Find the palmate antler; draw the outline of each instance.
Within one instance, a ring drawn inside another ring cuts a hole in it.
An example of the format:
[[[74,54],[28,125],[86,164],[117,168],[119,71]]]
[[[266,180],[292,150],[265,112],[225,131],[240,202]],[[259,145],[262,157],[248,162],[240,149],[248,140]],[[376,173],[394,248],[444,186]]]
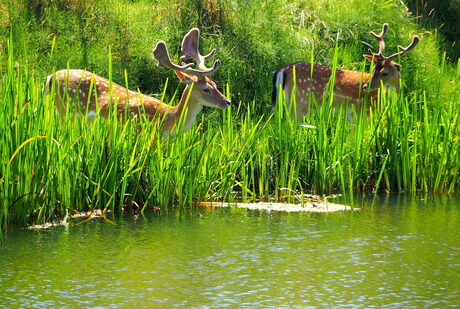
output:
[[[393,54],[389,57],[384,56],[385,47],[384,36],[388,30],[389,26],[387,23],[383,24],[381,33],[378,36],[375,32],[371,31],[370,34],[378,41],[379,45],[379,50],[377,54],[372,51],[373,47],[371,44],[365,42],[361,42],[368,47],[369,47],[368,52],[372,55],[365,55],[371,57],[373,56],[376,60],[381,61],[390,61],[395,59],[405,54],[416,46],[420,40],[419,36],[414,36],[411,44],[405,48],[399,45],[398,47],[401,51]]]
[[[186,54],[180,57],[181,60],[192,59],[196,60],[197,62],[198,69],[191,68],[194,64],[186,64],[184,63],[180,66],[172,63],[167,48],[165,41],[159,41],[153,51],[154,57],[158,61],[158,65],[188,74],[196,76],[201,79],[212,74],[219,68],[221,64],[220,60],[216,60],[211,68],[207,68],[204,63],[208,59],[216,54],[216,50],[214,48],[208,55],[202,56],[199,52],[199,29],[193,27],[184,37],[182,44],[182,51]]]
[[[205,61],[212,57],[216,54],[216,49],[213,49],[208,55],[202,56],[199,51],[199,36],[200,32],[198,28],[192,28],[184,37],[182,42],[182,46],[181,50],[185,54],[179,58],[182,60],[193,59],[197,61],[198,68],[201,70],[206,70]]]

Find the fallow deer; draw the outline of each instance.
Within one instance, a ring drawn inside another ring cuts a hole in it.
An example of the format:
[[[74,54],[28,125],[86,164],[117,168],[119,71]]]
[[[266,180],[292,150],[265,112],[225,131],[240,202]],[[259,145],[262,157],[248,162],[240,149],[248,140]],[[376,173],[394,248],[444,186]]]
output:
[[[225,109],[231,105],[230,100],[219,91],[215,83],[208,77],[217,70],[221,64],[220,60],[216,60],[211,68],[205,67],[205,61],[216,54],[216,49],[212,50],[210,54],[203,56],[199,53],[199,29],[193,27],[184,37],[182,43],[182,50],[185,54],[179,59],[183,60],[192,59],[197,62],[197,69],[192,68],[192,63],[177,65],[171,62],[165,42],[159,41],[152,53],[159,66],[173,69],[180,80],[187,84],[177,106],[170,106],[153,97],[130,90],[93,73],[83,70],[62,70],[48,76],[47,89],[48,93],[54,86],[55,100],[55,105],[60,114],[64,116],[67,110],[67,103],[72,104],[71,113],[81,112],[91,118],[97,115],[108,116],[110,109],[110,105],[117,104],[117,114],[122,115],[127,111],[134,115],[145,113],[149,120],[154,120],[162,122],[163,133],[174,133],[181,117],[185,117],[184,130],[189,130],[203,106]]]
[[[418,36],[414,36],[411,44],[405,48],[401,46],[397,46],[402,50],[387,57],[383,55],[385,48],[384,38],[389,26],[385,22],[379,35],[371,31],[370,33],[378,42],[380,50],[376,53],[372,52],[372,47],[369,43],[361,42],[369,47],[369,54],[363,54],[364,58],[374,63],[372,75],[364,72],[336,69],[334,86],[333,90],[335,102],[342,102],[348,100],[351,104],[360,105],[366,97],[371,99],[376,97],[381,83],[386,89],[394,87],[399,94],[400,86],[400,65],[394,62],[395,59],[405,54],[416,46],[420,40]],[[283,90],[285,94],[288,107],[290,102],[291,95],[295,95],[296,109],[295,111],[290,107],[291,118],[295,118],[293,113],[296,113],[298,121],[307,113],[309,106],[309,100],[314,96],[320,105],[333,72],[331,67],[317,64],[312,64],[305,62],[297,62],[277,69],[273,74],[273,94],[272,98],[275,105],[277,100],[279,90]],[[294,69],[296,78],[294,84]],[[295,94],[293,90],[295,84],[296,88]]]

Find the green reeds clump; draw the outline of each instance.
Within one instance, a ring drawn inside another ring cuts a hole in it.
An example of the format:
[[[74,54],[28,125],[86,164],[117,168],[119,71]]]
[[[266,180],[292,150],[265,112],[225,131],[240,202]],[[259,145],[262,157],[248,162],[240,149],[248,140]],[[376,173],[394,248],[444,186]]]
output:
[[[347,104],[337,106],[327,99],[312,109],[303,122],[317,128],[301,126],[291,119],[282,98],[273,112],[258,117],[253,113],[252,104],[247,108],[234,107],[222,112],[203,113],[191,130],[179,133],[173,138],[163,138],[158,127],[142,119],[129,119],[122,122],[117,117],[97,118],[89,124],[86,118],[56,117],[52,96],[44,96],[44,81],[31,74],[26,66],[15,67],[11,58],[7,73],[2,80],[0,124],[1,139],[0,192],[1,203],[0,220],[3,227],[9,222],[45,222],[72,210],[103,209],[119,213],[130,208],[145,211],[157,206],[165,212],[174,207],[190,209],[196,201],[269,200],[301,202],[305,193],[312,192],[327,194],[338,192],[350,196],[355,192],[363,191],[414,192],[418,191],[451,193],[459,190],[459,127],[456,101],[444,102],[444,107],[430,107],[423,93],[397,96],[390,92],[382,96],[377,104],[356,111],[353,122],[347,119]]]
[[[115,117],[97,118],[89,124],[86,117],[57,117],[52,95],[45,95],[43,77],[50,73],[41,74],[30,67],[30,62],[15,59],[16,53],[10,37],[0,88],[0,226],[5,227],[10,223],[42,223],[76,210],[103,209],[118,213],[126,210],[145,211],[159,208],[164,212],[176,207],[185,211],[191,209],[196,201],[271,200],[302,203],[306,193],[313,192],[322,194],[341,193],[351,198],[355,192],[365,191],[454,193],[459,191],[460,143],[460,126],[458,117],[460,88],[460,66],[453,67],[441,60],[439,71],[443,76],[443,82],[422,80],[429,89],[402,93],[398,96],[392,92],[382,94],[376,103],[365,102],[365,107],[355,110],[352,123],[347,118],[349,104],[335,105],[331,87],[321,103],[312,101],[311,108],[302,123],[316,127],[302,126],[291,119],[281,92],[276,110],[267,109],[268,101],[260,107],[260,100],[239,102],[226,111],[204,111],[190,131],[178,133],[174,138],[163,138],[160,128],[140,117],[123,121]],[[227,97],[237,93],[242,86],[240,75],[228,73],[232,89],[227,85]],[[337,47],[335,59],[345,52]],[[108,78],[115,77],[109,64]],[[260,94],[251,89],[254,98]],[[130,80],[125,74],[125,85]],[[238,79],[237,87],[232,83]]]

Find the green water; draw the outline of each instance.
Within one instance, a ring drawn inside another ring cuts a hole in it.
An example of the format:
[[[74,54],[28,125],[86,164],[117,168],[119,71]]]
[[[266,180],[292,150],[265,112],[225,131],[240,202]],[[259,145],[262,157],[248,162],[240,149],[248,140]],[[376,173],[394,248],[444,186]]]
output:
[[[150,216],[117,218],[118,227],[97,218],[81,225],[43,231],[13,230],[4,235],[0,251],[0,307],[10,308],[91,307],[113,308],[126,307],[184,308],[247,307],[283,307],[422,308],[442,308],[460,306],[460,198],[433,196],[411,199],[401,196],[381,198],[373,208],[365,201],[361,202],[363,210],[328,214],[272,213],[237,210],[198,211],[189,215]]]

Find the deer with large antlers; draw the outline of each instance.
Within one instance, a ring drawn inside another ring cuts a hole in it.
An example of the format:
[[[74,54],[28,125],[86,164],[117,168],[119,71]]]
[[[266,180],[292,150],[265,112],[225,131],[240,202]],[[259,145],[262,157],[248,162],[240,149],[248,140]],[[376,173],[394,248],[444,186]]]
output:
[[[71,113],[80,112],[92,117],[100,114],[105,117],[109,114],[111,104],[117,106],[117,114],[122,115],[127,111],[134,115],[144,113],[151,120],[161,121],[163,132],[175,134],[175,129],[181,118],[185,116],[184,130],[189,130],[203,106],[216,107],[224,110],[231,104],[230,100],[221,93],[215,83],[209,76],[217,70],[221,64],[220,60],[216,60],[211,68],[205,67],[205,61],[216,54],[216,49],[212,50],[210,54],[203,56],[199,53],[199,29],[193,27],[184,37],[182,43],[182,50],[185,54],[179,59],[183,60],[192,59],[197,62],[197,69],[192,68],[192,63],[179,65],[173,64],[169,56],[165,42],[159,41],[152,53],[159,66],[173,69],[180,80],[187,85],[177,106],[170,106],[153,97],[130,90],[93,73],[83,70],[64,70],[58,71],[48,77],[47,88],[48,93],[54,87],[56,109],[64,116],[67,110],[67,102],[72,104]]]
[[[420,40],[418,36],[414,36],[411,44],[405,48],[398,46],[401,51],[395,53],[388,57],[384,56],[385,47],[384,38],[389,26],[385,23],[380,34],[377,34],[371,31],[370,33],[378,42],[380,50],[376,53],[372,52],[372,47],[369,43],[361,42],[369,47],[369,54],[363,54],[364,58],[374,63],[373,75],[363,72],[337,69],[335,73],[335,79],[333,91],[335,101],[341,102],[346,101],[358,106],[366,97],[371,99],[376,97],[381,83],[386,89],[395,88],[399,94],[400,86],[400,65],[394,62],[395,59],[405,54],[416,46]],[[307,113],[309,105],[309,101],[314,96],[320,105],[324,94],[327,90],[327,85],[333,73],[332,68],[328,66],[303,62],[297,62],[280,68],[273,73],[273,101],[276,105],[279,90],[283,90],[289,107],[291,95],[295,95],[296,109],[290,107],[292,119],[296,113],[298,121]]]

